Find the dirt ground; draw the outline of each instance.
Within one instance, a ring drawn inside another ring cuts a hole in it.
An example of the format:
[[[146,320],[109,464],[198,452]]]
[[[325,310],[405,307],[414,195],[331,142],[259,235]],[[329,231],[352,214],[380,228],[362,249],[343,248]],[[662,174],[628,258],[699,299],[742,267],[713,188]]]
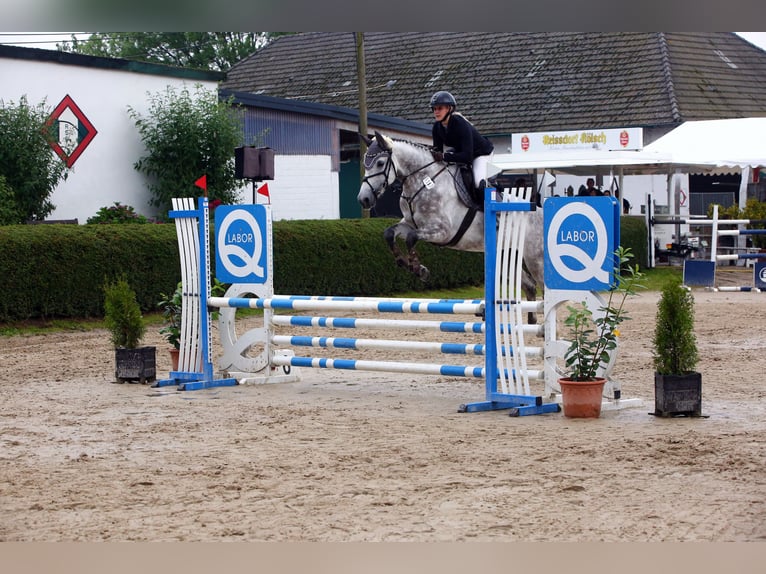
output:
[[[512,418],[505,412],[457,413],[459,404],[484,399],[483,382],[474,379],[304,369],[302,382],[187,391],[113,382],[114,356],[105,331],[0,338],[0,541],[757,541],[766,542],[766,294],[711,292],[695,291],[697,332],[703,380],[703,418],[655,418],[650,344],[658,294],[649,292],[629,301],[632,320],[625,323],[615,375],[622,383],[623,397],[643,399],[643,406],[603,412],[599,420],[568,419],[560,413]],[[165,377],[171,365],[158,333],[150,333],[145,343],[157,345],[158,374]],[[362,332],[351,336],[384,336]]]

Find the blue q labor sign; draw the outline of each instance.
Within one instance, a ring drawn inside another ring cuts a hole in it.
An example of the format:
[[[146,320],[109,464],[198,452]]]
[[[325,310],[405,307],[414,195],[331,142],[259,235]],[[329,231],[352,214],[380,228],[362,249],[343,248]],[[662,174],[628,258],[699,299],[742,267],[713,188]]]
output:
[[[545,265],[544,275],[546,288],[569,290],[595,291],[608,290],[611,286],[615,264],[615,252],[619,245],[619,204],[611,197],[553,197],[546,200],[544,205]]]
[[[243,205],[235,206],[219,205],[215,211],[215,242],[216,278],[223,283],[233,283],[264,284],[268,279],[268,226],[266,208],[262,205]]]
[[[766,262],[762,261],[756,261],[754,267],[754,287],[761,290],[766,289]]]

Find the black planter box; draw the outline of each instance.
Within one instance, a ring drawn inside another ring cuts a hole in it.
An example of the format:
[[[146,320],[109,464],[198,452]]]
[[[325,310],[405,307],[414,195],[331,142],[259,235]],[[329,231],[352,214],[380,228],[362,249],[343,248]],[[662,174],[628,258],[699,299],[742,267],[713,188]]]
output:
[[[116,365],[115,376],[118,382],[135,381],[142,383],[153,382],[156,378],[156,348],[151,346],[133,349],[119,348],[115,349],[115,361]]]
[[[680,415],[695,416],[701,416],[701,374],[697,372],[692,372],[681,375],[662,375],[655,372],[655,415],[664,417]]]

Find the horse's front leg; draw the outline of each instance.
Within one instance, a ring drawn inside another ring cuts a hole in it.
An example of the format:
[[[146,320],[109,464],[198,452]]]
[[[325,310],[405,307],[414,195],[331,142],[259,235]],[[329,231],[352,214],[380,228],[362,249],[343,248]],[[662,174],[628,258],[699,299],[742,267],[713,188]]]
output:
[[[384,238],[389,248],[393,255],[398,266],[405,268],[409,268],[409,261],[403,255],[396,242],[397,232],[399,225],[397,224],[384,230]]]
[[[425,283],[430,277],[430,271],[420,263],[418,255],[416,251],[415,246],[419,238],[417,230],[412,229],[406,234],[405,243],[408,251],[409,265],[408,269]]]

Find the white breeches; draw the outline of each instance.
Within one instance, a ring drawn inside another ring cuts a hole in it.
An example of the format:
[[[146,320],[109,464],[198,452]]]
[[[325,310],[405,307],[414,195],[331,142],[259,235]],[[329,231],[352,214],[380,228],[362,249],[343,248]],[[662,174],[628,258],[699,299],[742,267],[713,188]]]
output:
[[[492,158],[493,154],[483,156],[479,156],[475,158],[472,164],[472,168],[474,181],[474,185],[478,186],[482,179],[486,180],[487,176],[487,171],[488,165]]]

